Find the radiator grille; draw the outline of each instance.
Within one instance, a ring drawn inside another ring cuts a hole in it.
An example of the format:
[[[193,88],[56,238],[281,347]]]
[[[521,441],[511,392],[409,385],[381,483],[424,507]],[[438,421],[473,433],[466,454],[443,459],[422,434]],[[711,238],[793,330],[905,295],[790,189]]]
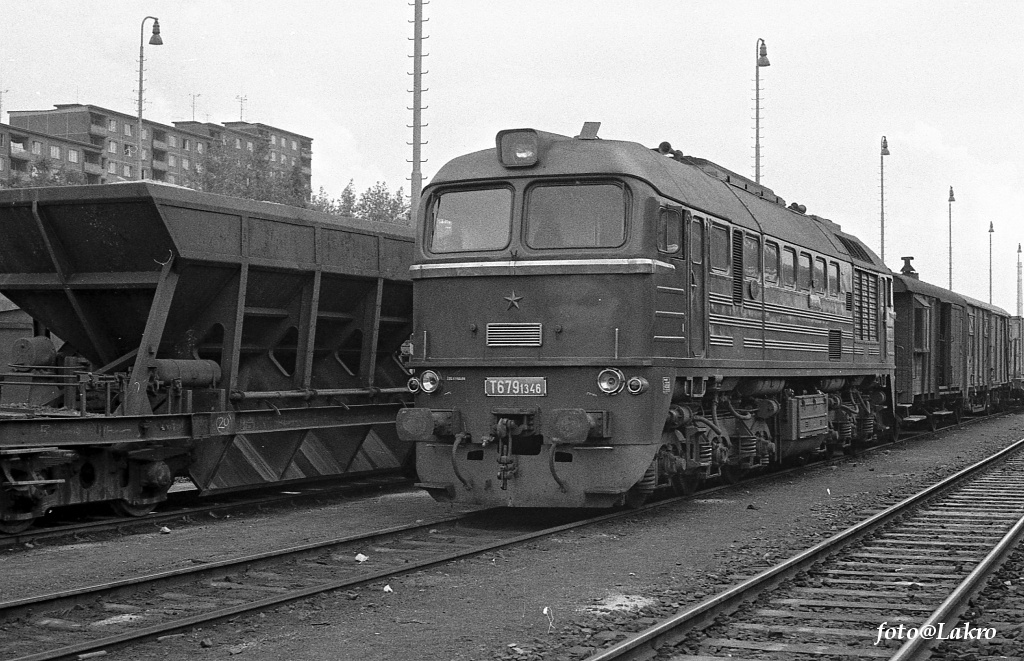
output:
[[[489,323],[486,328],[486,344],[490,347],[538,347],[542,345],[542,323]]]
[[[828,339],[828,355],[830,361],[840,361],[842,358],[842,335],[841,330],[829,330]]]

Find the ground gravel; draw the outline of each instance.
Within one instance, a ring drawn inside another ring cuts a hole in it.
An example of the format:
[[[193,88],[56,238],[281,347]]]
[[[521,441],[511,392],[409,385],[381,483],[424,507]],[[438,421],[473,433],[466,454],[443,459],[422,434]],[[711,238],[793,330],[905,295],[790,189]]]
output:
[[[319,596],[293,605],[107,655],[107,660],[236,658],[256,661],[313,659],[487,661],[552,659],[574,661],[621,640],[626,631],[636,631],[791,555],[940,478],[978,460],[1024,435],[1024,416],[1010,415],[920,441],[908,441],[886,450],[803,469],[800,474],[734,488],[661,509],[388,580],[356,590]],[[47,545],[3,553],[0,600],[36,593],[42,584],[56,589],[223,558],[284,544],[315,540],[453,513],[452,507],[435,504],[422,494],[404,494],[348,503],[197,522],[174,529],[168,534],[133,534],[97,542]]]

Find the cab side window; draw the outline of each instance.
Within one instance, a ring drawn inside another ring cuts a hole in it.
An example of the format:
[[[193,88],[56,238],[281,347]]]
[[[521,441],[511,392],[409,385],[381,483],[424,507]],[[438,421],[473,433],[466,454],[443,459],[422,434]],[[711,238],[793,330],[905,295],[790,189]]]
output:
[[[811,270],[812,264],[812,260],[810,254],[806,253],[800,253],[799,258],[798,266],[797,285],[799,290],[810,290],[812,282],[812,274]]]
[[[782,269],[782,285],[789,288],[794,288],[796,281],[796,252],[791,248],[785,248],[783,252]]]
[[[766,283],[777,284],[779,280],[780,258],[779,248],[776,243],[766,242],[764,246],[764,275]]]
[[[682,214],[679,209],[667,208],[661,208],[659,213],[658,232],[658,249],[660,252],[672,254],[678,253],[681,247]]]
[[[714,224],[711,229],[711,257],[710,266],[713,271],[724,273],[729,273],[730,267],[730,250],[729,233],[728,228],[720,225]]]
[[[744,254],[743,258],[744,276],[748,279],[760,280],[761,272],[761,252],[759,239],[756,235],[746,234],[744,237]]]

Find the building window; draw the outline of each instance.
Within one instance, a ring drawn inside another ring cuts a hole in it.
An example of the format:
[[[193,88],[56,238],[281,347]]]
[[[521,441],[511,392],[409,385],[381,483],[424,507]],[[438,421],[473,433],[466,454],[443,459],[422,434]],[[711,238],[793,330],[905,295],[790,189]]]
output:
[[[205,150],[205,145],[203,142],[199,141],[196,145],[196,149],[198,154],[204,154]]]
[[[277,162],[277,153],[275,152],[271,152],[270,159],[273,162]]]
[[[146,128],[142,128],[141,131],[141,138],[146,141],[149,137],[149,130]]]
[[[174,148],[178,147],[178,141],[176,136],[172,135],[167,135],[167,142],[169,147],[174,147]]]
[[[123,131],[125,136],[131,137],[132,135],[132,125],[129,123],[125,123],[123,127],[124,131]]]
[[[291,165],[294,166],[296,165],[296,159],[293,157],[291,157]]]
[[[55,159],[60,159],[60,146],[50,145],[49,152],[50,158]]]
[[[116,132],[117,126],[116,120],[112,119],[108,119],[107,126],[108,130]]]
[[[187,151],[191,151],[191,140],[187,138],[186,137],[183,141],[182,149]]]
[[[235,138],[235,148],[237,149],[241,149],[241,142],[239,138]]]
[[[271,144],[275,146],[277,145],[277,137],[273,135],[271,137]]]
[[[168,174],[167,177],[167,182],[171,184],[177,184],[177,182],[176,175],[172,174]]]
[[[247,149],[248,151],[253,152],[254,150],[254,145],[252,141],[246,141]]]
[[[293,151],[298,149],[297,142],[294,140],[292,140],[291,143],[291,148]]]
[[[107,165],[107,169],[108,173],[112,174],[116,174],[117,172],[117,163],[113,161],[109,161]]]
[[[177,165],[177,157],[173,154],[168,154],[168,159],[167,157],[168,165],[172,167],[173,167]]]
[[[182,158],[182,167],[185,171],[190,169],[190,160],[187,158]]]
[[[33,141],[32,143],[31,152],[36,155],[42,155],[42,143],[38,141]]]
[[[127,178],[131,178],[132,176],[132,166],[126,164],[124,165],[123,166],[123,176]]]
[[[144,161],[149,159],[148,149],[144,148],[142,150],[142,158]]]
[[[0,171],[4,171],[5,169],[5,160],[2,158],[0,158]]]
[[[119,153],[118,152],[118,148],[117,143],[116,141],[111,141],[108,145],[108,153],[115,154]]]
[[[72,163],[79,163],[79,151],[72,149],[67,150],[67,160]]]

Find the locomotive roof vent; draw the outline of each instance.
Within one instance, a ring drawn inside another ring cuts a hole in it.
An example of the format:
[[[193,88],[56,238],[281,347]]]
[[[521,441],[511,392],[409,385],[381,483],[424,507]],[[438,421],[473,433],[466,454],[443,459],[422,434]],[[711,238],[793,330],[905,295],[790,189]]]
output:
[[[919,275],[910,262],[915,258],[912,256],[905,256],[900,258],[905,262],[900,272],[904,275],[915,279],[919,279]]]
[[[594,140],[599,139],[597,135],[601,124],[600,122],[591,122],[589,121],[584,123],[579,135],[575,136],[576,139],[587,140]]]
[[[801,214],[806,214],[806,206],[795,202],[792,202],[787,208]]]

